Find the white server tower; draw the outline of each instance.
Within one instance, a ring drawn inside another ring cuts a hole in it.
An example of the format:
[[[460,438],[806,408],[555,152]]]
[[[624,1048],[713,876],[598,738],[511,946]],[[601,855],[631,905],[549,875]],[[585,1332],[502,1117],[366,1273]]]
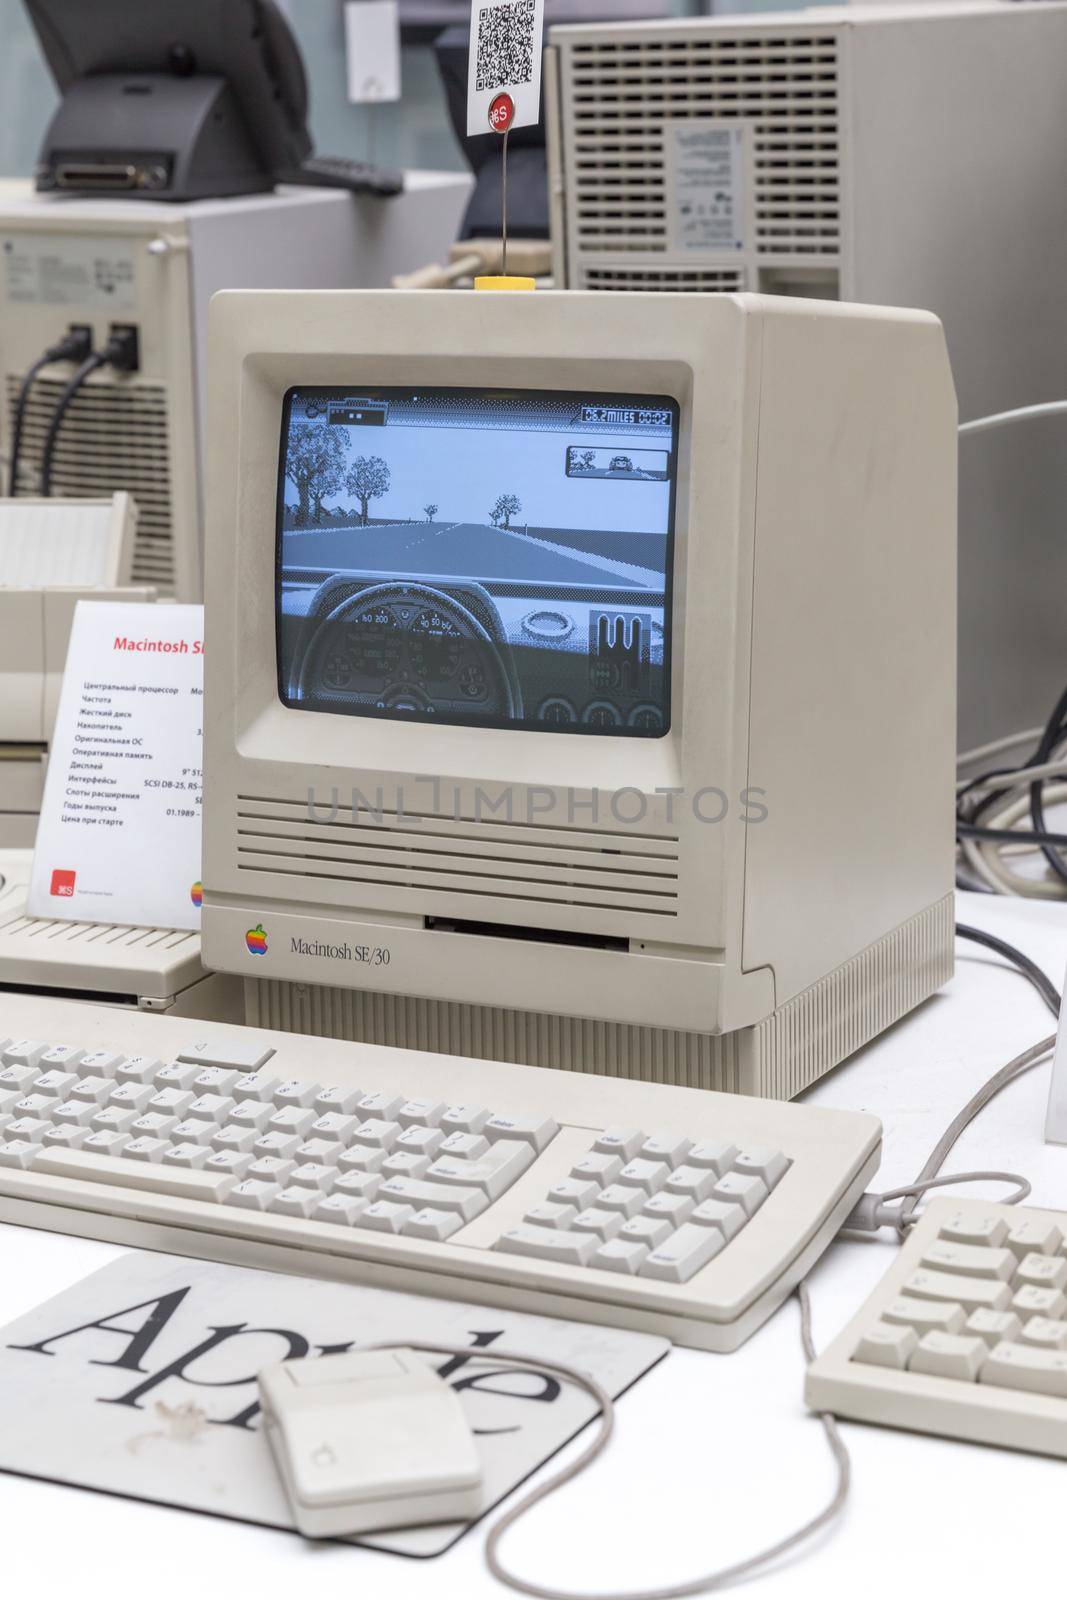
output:
[[[202,594],[203,432],[207,384],[207,306],[214,292],[228,288],[318,288],[387,287],[394,275],[448,253],[470,190],[467,174],[412,172],[402,195],[384,201],[335,189],[289,188],[262,195],[181,204],[35,194],[30,182],[0,182],[0,454],[7,456],[13,404],[29,366],[73,324],[90,325],[95,349],[104,346],[113,322],[138,327],[141,369],[128,375],[104,369],[91,377],[68,411],[55,456],[54,493],[88,499],[127,489],[140,511],[131,581],[187,601]],[[22,492],[32,495],[51,413],[72,371],[69,366],[47,368],[33,386],[24,429]]]
[[[980,3],[846,6],[735,17],[554,28],[548,66],[550,172],[556,281],[575,290],[748,291],[930,309],[943,320],[963,419],[1067,396],[1067,340],[1063,337],[1067,250],[1063,165],[1067,144],[1067,5]],[[973,437],[960,443],[960,738],[965,745],[1044,720],[1067,678],[1067,637],[1061,608],[1067,585],[1067,493],[1062,420],[1054,418]]]

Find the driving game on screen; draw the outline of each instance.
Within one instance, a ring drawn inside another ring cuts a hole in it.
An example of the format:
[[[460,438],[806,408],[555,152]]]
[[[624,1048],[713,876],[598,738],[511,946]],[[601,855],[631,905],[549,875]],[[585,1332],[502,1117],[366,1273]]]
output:
[[[666,397],[496,390],[296,388],[285,397],[278,504],[277,621],[279,692],[285,705],[313,711],[465,725],[659,737],[669,728],[670,602],[678,415],[677,403]]]

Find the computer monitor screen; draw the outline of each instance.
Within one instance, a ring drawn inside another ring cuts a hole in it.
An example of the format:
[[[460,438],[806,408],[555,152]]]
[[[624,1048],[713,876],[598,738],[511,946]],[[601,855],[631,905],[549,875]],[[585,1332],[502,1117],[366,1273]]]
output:
[[[277,654],[280,698],[294,709],[421,722],[661,738],[670,723],[671,590],[679,410],[673,398],[655,395],[456,389],[299,387],[286,395],[281,439],[277,526]]]

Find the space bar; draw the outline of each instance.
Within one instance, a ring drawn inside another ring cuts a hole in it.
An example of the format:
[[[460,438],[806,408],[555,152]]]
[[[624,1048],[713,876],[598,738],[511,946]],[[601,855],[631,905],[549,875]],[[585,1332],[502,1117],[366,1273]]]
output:
[[[32,1172],[139,1190],[148,1190],[182,1198],[215,1201],[221,1201],[236,1180],[230,1174],[214,1174],[113,1157],[96,1156],[79,1151],[46,1150],[34,1158]]]

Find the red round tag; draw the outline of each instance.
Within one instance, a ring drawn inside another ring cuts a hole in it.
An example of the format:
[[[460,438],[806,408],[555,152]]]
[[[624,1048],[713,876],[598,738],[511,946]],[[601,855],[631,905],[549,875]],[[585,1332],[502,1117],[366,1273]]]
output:
[[[502,92],[494,98],[489,108],[488,120],[492,129],[501,135],[509,130],[515,115],[515,104],[511,96],[507,92]]]

